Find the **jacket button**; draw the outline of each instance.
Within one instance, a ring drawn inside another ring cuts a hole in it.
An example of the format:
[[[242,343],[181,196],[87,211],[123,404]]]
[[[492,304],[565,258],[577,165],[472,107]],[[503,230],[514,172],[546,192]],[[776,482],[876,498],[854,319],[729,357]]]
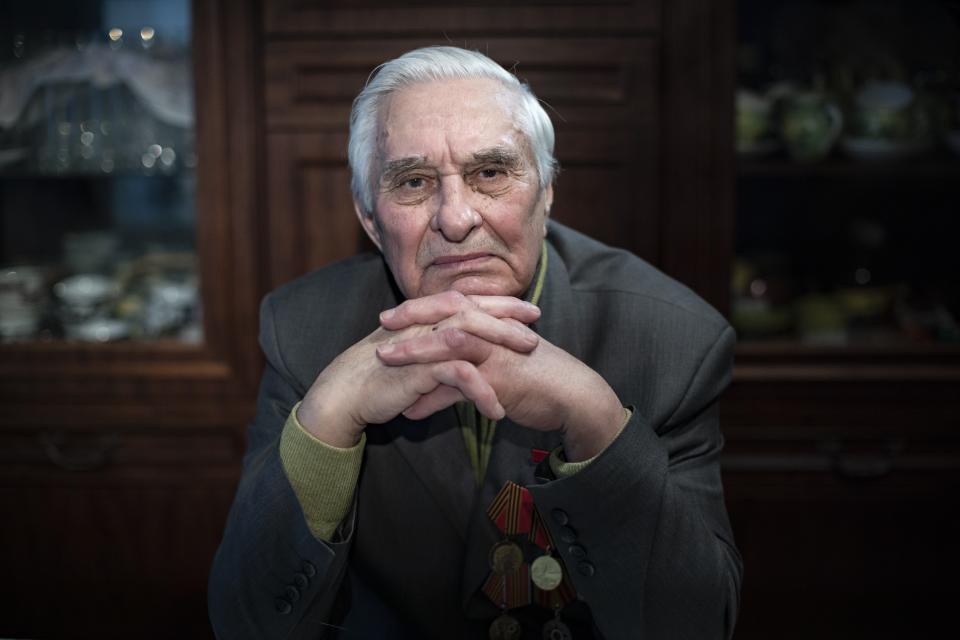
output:
[[[282,615],[289,614],[292,610],[292,606],[290,602],[283,598],[279,597],[275,599],[275,605],[276,611]]]
[[[292,585],[288,585],[283,589],[287,599],[292,603],[297,601],[300,596],[300,591],[296,586]]]
[[[563,526],[560,531],[559,536],[562,542],[571,543],[575,541],[577,537],[576,531],[572,528],[568,526]]]
[[[569,521],[569,518],[566,512],[558,508],[554,508],[551,513],[554,521],[558,524],[562,526],[567,525]]]
[[[304,574],[309,578],[311,578],[315,576],[317,572],[315,567],[312,563],[308,561],[304,561],[302,564],[302,569]]]
[[[305,574],[297,572],[299,573],[294,574],[293,583],[300,589],[305,589],[309,584],[309,578]]]
[[[586,551],[583,546],[578,545],[574,544],[569,547],[568,551],[571,556],[576,559],[582,559],[586,557]]]
[[[587,577],[592,577],[595,573],[595,569],[594,565],[587,561],[583,561],[578,564],[578,569],[579,573]]]

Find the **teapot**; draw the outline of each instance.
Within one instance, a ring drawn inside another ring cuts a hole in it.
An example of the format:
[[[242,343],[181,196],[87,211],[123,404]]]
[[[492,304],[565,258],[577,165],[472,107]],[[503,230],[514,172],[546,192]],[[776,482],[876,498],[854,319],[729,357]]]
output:
[[[795,161],[807,163],[821,160],[829,154],[839,137],[843,127],[843,116],[840,107],[825,94],[817,91],[798,92],[785,98],[782,105],[781,120],[781,136],[785,143],[789,154]]]

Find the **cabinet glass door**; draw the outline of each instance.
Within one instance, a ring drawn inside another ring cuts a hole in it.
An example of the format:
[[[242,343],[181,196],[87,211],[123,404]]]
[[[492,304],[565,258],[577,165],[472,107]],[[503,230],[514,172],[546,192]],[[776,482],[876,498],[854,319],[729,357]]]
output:
[[[731,316],[744,345],[802,346],[927,349],[960,343],[960,79],[960,12],[957,4],[935,0],[879,0],[846,2],[741,0],[739,11],[739,86],[736,98],[736,145],[738,161],[736,258],[733,271]]]
[[[195,344],[203,340],[196,248],[196,164],[189,0],[36,0],[7,4],[0,29],[0,338],[4,342],[72,341],[95,342],[170,340]]]

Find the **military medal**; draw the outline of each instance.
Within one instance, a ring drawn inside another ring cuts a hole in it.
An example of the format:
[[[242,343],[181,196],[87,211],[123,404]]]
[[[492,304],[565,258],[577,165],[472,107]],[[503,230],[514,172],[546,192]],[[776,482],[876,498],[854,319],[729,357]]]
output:
[[[526,562],[522,548],[514,541],[506,537],[491,548],[489,555],[491,574],[482,589],[494,603],[511,609],[531,604],[529,566]],[[506,536],[514,536],[528,533],[533,518],[533,502],[528,490],[512,482],[506,482],[487,510],[487,514],[502,533]]]
[[[531,566],[531,578],[533,582],[533,598],[536,603],[554,612],[554,619],[547,622],[542,629],[542,639],[547,640],[572,640],[572,632],[560,619],[560,610],[576,597],[572,585],[560,559],[553,555],[554,545],[549,531],[538,512],[534,510],[529,535],[529,539],[537,546],[543,549],[545,553],[534,560]]]
[[[535,559],[531,566],[531,577],[537,589],[547,592],[554,590],[562,584],[565,578],[563,566],[559,560],[551,554],[554,547],[549,531],[540,517],[538,512],[534,509],[529,535],[529,539],[536,545],[544,550],[545,554]]]
[[[551,591],[559,586],[563,579],[563,571],[561,565],[556,559],[549,555],[542,555],[534,560],[531,566],[530,572],[532,581],[538,588],[544,591]]]
[[[557,616],[552,620],[547,622],[544,626],[542,632],[542,636],[543,640],[572,640],[573,636],[569,628],[559,618],[559,610]]]
[[[553,553],[554,546],[548,529],[536,509],[529,490],[515,483],[507,481],[487,509],[488,516],[505,537],[492,547],[489,554],[490,573],[482,589],[489,599],[501,608],[501,615],[490,624],[489,633],[490,639],[517,640],[522,636],[522,628],[519,622],[508,614],[509,610],[536,603],[554,612],[554,619],[547,622],[542,631],[544,640],[572,640],[572,632],[559,618],[560,610],[576,596],[561,561]],[[545,552],[528,565],[523,550],[517,542],[517,536],[522,536]]]
[[[535,583],[532,592],[533,601],[547,609],[555,612],[560,610],[568,603],[573,601],[576,597],[576,593],[573,588],[566,571],[562,571],[560,583],[550,590],[542,589]]]
[[[488,636],[490,640],[519,640],[522,636],[522,628],[519,622],[515,618],[505,613],[503,613],[492,622],[489,628]]]
[[[519,546],[511,541],[507,540],[503,540],[494,545],[491,550],[489,556],[490,567],[495,574],[502,576],[506,576],[511,574],[519,568],[524,562],[523,552]]]

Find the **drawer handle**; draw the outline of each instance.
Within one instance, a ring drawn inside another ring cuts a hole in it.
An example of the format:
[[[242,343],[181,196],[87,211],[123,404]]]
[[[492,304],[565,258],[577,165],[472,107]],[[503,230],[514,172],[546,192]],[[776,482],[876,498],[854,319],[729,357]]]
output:
[[[903,448],[903,441],[893,440],[885,441],[879,451],[867,454],[848,452],[842,442],[831,440],[823,444],[823,449],[830,457],[832,470],[841,477],[856,480],[880,478],[892,472],[895,466],[896,459]]]
[[[41,434],[41,443],[46,454],[51,463],[62,469],[73,472],[85,472],[98,470],[106,467],[112,462],[113,454],[119,443],[119,436],[115,433],[102,435],[96,440],[95,445],[85,449],[66,452],[65,447],[66,438],[62,432]]]

